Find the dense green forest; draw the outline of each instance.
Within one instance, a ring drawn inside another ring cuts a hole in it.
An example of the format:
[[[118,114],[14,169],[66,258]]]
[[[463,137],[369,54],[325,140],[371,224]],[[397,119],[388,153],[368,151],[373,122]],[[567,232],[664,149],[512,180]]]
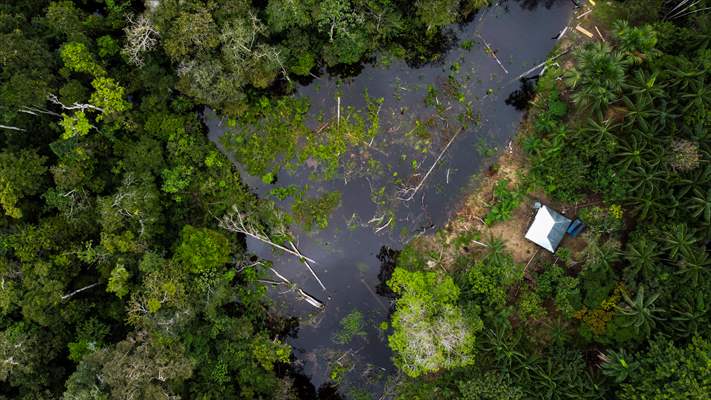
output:
[[[374,55],[405,59],[412,67],[438,59],[448,46],[447,25],[467,20],[489,0],[132,0],[4,0],[0,6],[0,399],[281,399],[316,398],[315,390],[296,383],[292,351],[285,338],[293,323],[271,312],[261,277],[262,264],[246,251],[245,237],[230,231],[228,222],[237,216],[269,238],[288,239],[288,220],[273,203],[252,194],[231,162],[207,138],[202,115],[205,106],[246,121],[270,102],[298,115],[298,106],[282,99],[299,83],[326,68],[337,74],[353,74]],[[585,211],[589,229],[586,249],[533,267],[526,277],[498,240],[468,231],[455,246],[477,238],[490,243],[486,250],[462,251],[451,274],[433,270],[414,244],[402,251],[389,285],[398,298],[392,315],[390,345],[396,366],[404,373],[396,389],[401,398],[527,399],[536,398],[705,399],[711,397],[711,256],[711,145],[711,18],[707,2],[631,0],[607,5],[596,12],[602,26],[609,26],[609,41],[581,46],[572,52],[572,67],[551,64],[539,81],[531,115],[533,129],[519,139],[531,162],[526,184],[566,203],[596,197],[600,204]],[[249,169],[251,153],[240,154],[240,143],[232,144]]]

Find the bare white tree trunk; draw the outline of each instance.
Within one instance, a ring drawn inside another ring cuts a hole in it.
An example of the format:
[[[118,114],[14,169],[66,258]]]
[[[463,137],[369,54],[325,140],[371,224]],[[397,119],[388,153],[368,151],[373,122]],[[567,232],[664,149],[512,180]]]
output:
[[[22,132],[26,131],[25,129],[13,126],[1,125],[0,124],[0,129],[5,129],[18,131]]]
[[[72,292],[62,296],[61,299],[63,301],[68,299],[72,297],[77,294],[92,288],[98,285],[99,285],[99,281],[94,283],[86,286],[76,290]]]

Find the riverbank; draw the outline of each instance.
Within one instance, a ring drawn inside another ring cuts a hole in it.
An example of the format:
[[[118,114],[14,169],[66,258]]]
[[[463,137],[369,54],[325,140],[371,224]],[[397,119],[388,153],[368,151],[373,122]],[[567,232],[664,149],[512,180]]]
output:
[[[459,247],[450,245],[466,236],[479,236],[484,242],[480,245],[466,246],[466,252],[484,246],[486,240],[500,239],[506,250],[517,264],[523,263],[528,268],[538,263],[553,261],[557,258],[523,237],[535,215],[534,203],[538,202],[545,204],[571,218],[575,217],[581,208],[600,204],[599,199],[588,196],[576,202],[563,202],[552,199],[530,179],[530,160],[524,148],[524,143],[533,133],[533,126],[538,115],[542,110],[548,93],[537,90],[515,136],[497,158],[475,179],[474,190],[462,200],[453,216],[437,235],[421,239],[416,247],[423,249],[441,246],[427,241],[443,242],[445,248],[457,251]],[[558,44],[551,54],[542,74],[556,74],[545,78],[554,81],[562,99],[569,99],[569,91],[562,82],[562,75],[573,67],[573,49],[592,41],[605,41],[605,34],[609,29],[597,17],[595,7],[588,3],[574,13],[564,30]],[[508,205],[505,216],[498,218],[486,218],[499,209],[500,200],[496,195],[497,185],[504,185],[514,194],[513,204]],[[560,247],[574,255],[586,248],[585,238],[566,236]],[[458,254],[441,255],[442,267],[449,270]],[[550,72],[549,66],[556,67],[554,72]],[[589,38],[589,32],[596,32]]]

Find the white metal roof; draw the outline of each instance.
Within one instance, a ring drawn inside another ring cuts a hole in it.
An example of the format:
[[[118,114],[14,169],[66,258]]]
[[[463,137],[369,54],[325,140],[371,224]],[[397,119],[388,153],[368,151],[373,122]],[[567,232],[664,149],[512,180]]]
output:
[[[538,211],[533,222],[526,233],[525,238],[533,242],[551,252],[555,251],[563,238],[567,229],[572,221],[546,206],[542,206]]]

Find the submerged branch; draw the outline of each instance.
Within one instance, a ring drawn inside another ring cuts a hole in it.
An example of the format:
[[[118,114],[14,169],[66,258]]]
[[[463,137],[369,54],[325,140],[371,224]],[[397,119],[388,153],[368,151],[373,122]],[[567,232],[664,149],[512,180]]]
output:
[[[300,288],[278,272],[273,268],[269,268],[278,278],[282,280],[281,284],[282,283],[287,285],[293,288],[297,294],[299,298],[304,301],[316,308],[322,309],[326,306],[323,303]],[[268,284],[277,285],[281,283],[267,280]]]
[[[399,200],[406,201],[412,200],[417,193],[421,188],[424,183],[428,178],[450,146],[461,132],[464,130],[460,128],[452,137],[444,148],[440,153],[430,168],[422,179],[416,187],[402,190],[402,196],[398,196]]]
[[[505,68],[503,64],[497,56],[495,52],[481,35],[477,34],[477,37],[479,37],[488,50],[495,60],[499,65],[503,71],[507,74],[509,73],[507,69]]]
[[[299,255],[301,260],[317,281],[324,291],[326,291],[326,288],[311,266],[307,260],[296,247],[293,242],[289,241],[290,246],[292,247],[293,251]]]

